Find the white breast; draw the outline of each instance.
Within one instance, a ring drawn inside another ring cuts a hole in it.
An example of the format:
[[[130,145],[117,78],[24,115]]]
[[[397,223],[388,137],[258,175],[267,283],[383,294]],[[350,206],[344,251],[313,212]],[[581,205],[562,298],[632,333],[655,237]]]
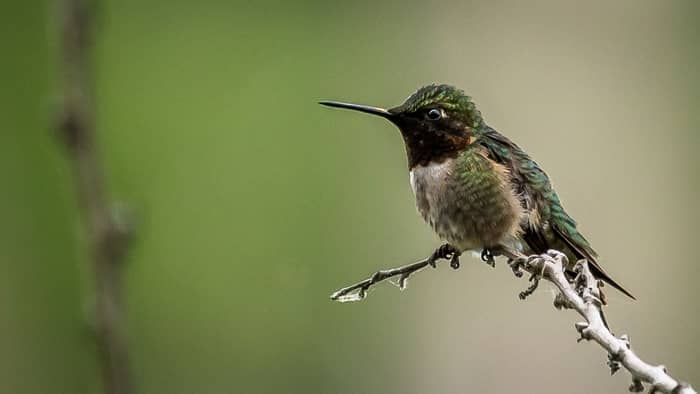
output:
[[[442,184],[450,174],[451,164],[452,160],[447,160],[439,164],[431,164],[427,166],[418,166],[412,169],[409,174],[409,178],[412,189],[414,193],[417,197],[419,187],[422,188],[436,186]],[[428,190],[422,190],[423,193]]]
[[[506,243],[519,224],[519,216],[516,209],[507,209],[509,203],[520,205],[512,192],[503,189],[503,193],[499,193],[500,188],[481,182],[472,182],[463,177],[456,180],[453,173],[456,169],[454,158],[425,166],[418,166],[410,171],[410,183],[415,195],[417,208],[422,217],[433,229],[437,235],[462,251],[480,249],[485,245],[490,246]],[[498,207],[503,207],[505,213],[494,214],[495,209],[490,209],[486,204],[498,204]],[[488,199],[484,199],[483,195],[487,195]],[[514,212],[511,216],[508,212]]]
[[[418,210],[425,220],[434,228],[440,219],[442,214],[442,208],[445,207],[445,191],[452,168],[452,160],[447,160],[438,164],[431,164],[427,166],[418,166],[411,170],[409,177],[412,188],[416,198],[416,203]]]

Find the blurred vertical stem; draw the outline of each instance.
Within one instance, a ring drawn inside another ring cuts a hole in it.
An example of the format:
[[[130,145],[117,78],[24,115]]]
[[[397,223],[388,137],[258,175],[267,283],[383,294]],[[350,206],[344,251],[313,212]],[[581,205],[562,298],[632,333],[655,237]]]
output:
[[[128,233],[112,213],[105,188],[105,182],[97,147],[93,106],[90,52],[92,41],[94,4],[84,0],[58,0],[62,102],[62,106],[56,126],[72,165],[78,202],[88,243],[90,259],[95,277],[95,306],[94,314],[98,354],[105,394],[128,394],[133,392],[133,384],[128,363],[128,349],[120,326],[121,320],[121,265],[127,245]]]

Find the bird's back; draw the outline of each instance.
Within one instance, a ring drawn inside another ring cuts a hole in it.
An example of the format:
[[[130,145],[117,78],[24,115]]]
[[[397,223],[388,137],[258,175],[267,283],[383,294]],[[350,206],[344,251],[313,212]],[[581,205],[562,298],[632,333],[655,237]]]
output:
[[[565,253],[572,264],[577,260],[586,258],[594,275],[634,299],[634,296],[615,281],[602,269],[597,260],[597,254],[588,241],[578,230],[576,221],[566,212],[548,176],[535,161],[516,144],[487,125],[480,135],[479,142],[488,149],[491,158],[507,167],[513,187],[519,195],[525,214],[525,219],[521,224],[521,236],[528,253],[543,253],[550,249],[556,249]]]

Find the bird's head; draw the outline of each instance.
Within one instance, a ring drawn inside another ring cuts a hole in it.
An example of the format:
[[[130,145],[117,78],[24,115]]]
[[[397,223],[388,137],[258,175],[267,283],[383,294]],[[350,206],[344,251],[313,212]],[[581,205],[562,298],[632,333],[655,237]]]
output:
[[[428,85],[419,89],[408,97],[404,103],[396,107],[388,109],[333,101],[321,101],[321,105],[349,109],[384,117],[396,125],[401,131],[405,144],[410,168],[420,165],[427,165],[432,162],[439,162],[458,154],[475,140],[478,132],[484,125],[480,112],[476,108],[470,97],[461,90],[449,85]]]

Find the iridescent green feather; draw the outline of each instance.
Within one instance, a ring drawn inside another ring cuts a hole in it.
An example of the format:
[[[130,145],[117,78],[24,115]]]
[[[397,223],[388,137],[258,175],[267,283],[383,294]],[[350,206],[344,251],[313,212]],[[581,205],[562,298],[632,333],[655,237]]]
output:
[[[433,106],[437,106],[461,115],[466,124],[473,128],[477,128],[483,126],[483,119],[472,99],[461,90],[449,85],[439,84],[433,84],[422,87],[415,92],[400,106],[393,109],[391,111],[402,112],[413,112],[419,109]]]
[[[576,221],[565,211],[557,194],[553,188],[547,174],[516,144],[490,127],[484,125],[476,131],[480,144],[488,149],[493,159],[509,168],[512,183],[519,194],[524,208],[528,213],[536,211],[539,216],[539,221],[527,223],[523,226],[523,239],[534,253],[542,253],[551,248],[560,250],[566,253],[572,262],[576,259],[584,258],[588,260],[594,274],[630,297],[634,298],[629,292],[611,278],[597,262],[597,254],[590,244],[578,230]]]

